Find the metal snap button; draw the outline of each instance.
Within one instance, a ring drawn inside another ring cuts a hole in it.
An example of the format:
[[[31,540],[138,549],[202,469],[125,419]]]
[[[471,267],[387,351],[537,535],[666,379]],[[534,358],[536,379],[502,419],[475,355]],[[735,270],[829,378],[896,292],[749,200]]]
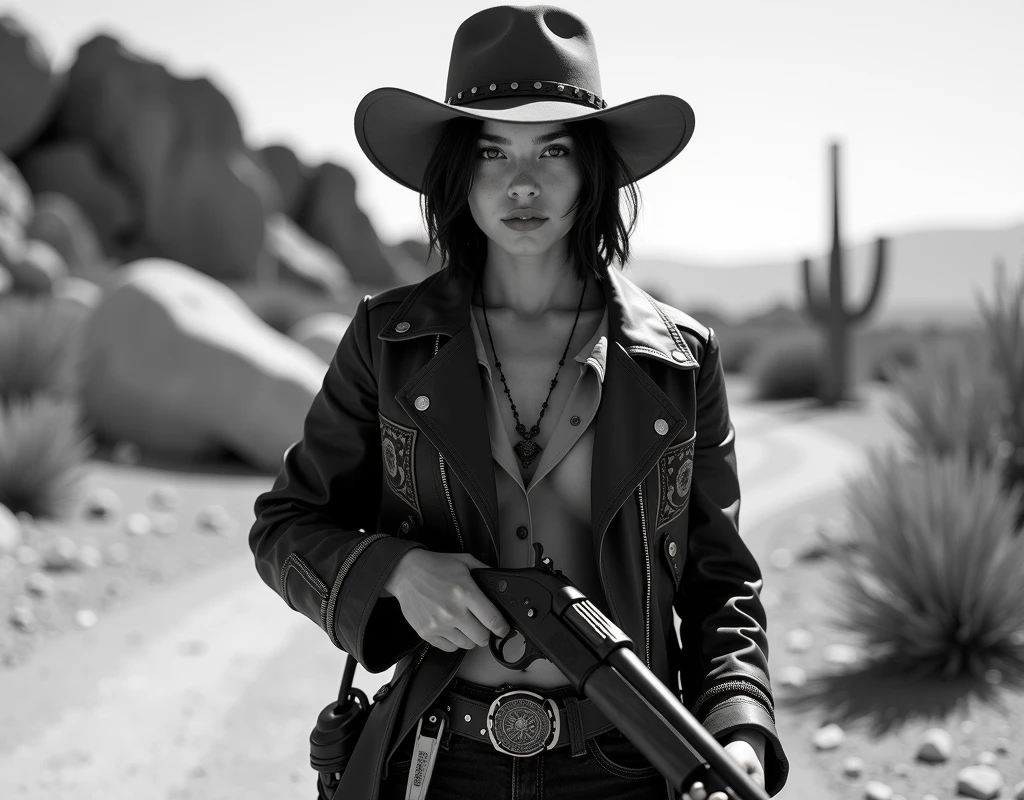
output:
[[[528,534],[528,529],[524,526],[519,526],[516,531],[517,536],[519,539],[523,539],[527,538]]]
[[[679,350],[673,350],[671,354],[674,359],[678,361],[683,361],[687,358],[686,354]]]
[[[467,722],[469,722],[473,719],[472,718],[470,714],[466,714],[463,719]]]
[[[407,322],[403,321],[398,323],[395,327],[396,332],[400,333],[404,333],[408,331],[411,325]]]
[[[581,423],[581,419],[578,415],[573,415],[570,420],[570,424],[573,426],[579,426]]]
[[[416,398],[414,402],[415,408],[420,411],[425,411],[428,407],[429,409],[430,401],[429,397],[425,395],[421,395]]]
[[[408,520],[403,520],[399,527],[399,529],[402,534],[408,533],[410,528],[410,524]]]
[[[654,428],[659,435],[664,435],[669,431],[669,426],[667,422],[663,419],[657,419],[654,424]]]
[[[375,700],[380,700],[387,695],[391,687],[390,683],[385,683],[381,685],[381,686],[373,696]]]
[[[677,550],[677,546],[675,542],[670,542],[668,550],[671,557],[675,557]]]

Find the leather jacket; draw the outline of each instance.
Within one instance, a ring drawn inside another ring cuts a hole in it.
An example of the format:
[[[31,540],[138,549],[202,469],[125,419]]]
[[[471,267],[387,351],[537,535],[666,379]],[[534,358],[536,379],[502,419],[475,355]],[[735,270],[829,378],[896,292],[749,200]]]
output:
[[[316,621],[333,643],[373,674],[395,666],[393,678],[380,689],[336,796],[376,799],[388,757],[455,674],[467,650],[446,652],[425,643],[404,619],[398,600],[380,593],[395,565],[411,548],[470,553],[490,566],[498,567],[497,502],[484,401],[469,316],[471,284],[442,270],[415,284],[390,289],[360,301],[304,422],[303,437],[288,448],[274,486],[258,497],[249,541],[259,575],[293,609]],[[637,654],[710,733],[720,739],[738,727],[756,728],[766,736],[765,789],[772,796],[783,787],[790,767],[775,728],[760,567],[738,534],[740,498],[734,444],[718,342],[713,331],[677,309],[656,301],[613,267],[600,282],[609,308],[608,359],[596,425],[591,477],[593,546],[613,621],[633,639]],[[681,651],[674,631],[673,608],[680,618]]]

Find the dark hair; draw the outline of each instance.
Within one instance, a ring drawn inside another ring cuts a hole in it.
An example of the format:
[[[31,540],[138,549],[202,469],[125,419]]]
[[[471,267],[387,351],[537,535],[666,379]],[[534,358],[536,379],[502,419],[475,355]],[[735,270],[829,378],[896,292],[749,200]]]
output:
[[[574,140],[582,174],[580,193],[573,207],[578,213],[568,236],[567,255],[579,280],[589,273],[601,279],[615,258],[624,267],[630,256],[629,237],[635,228],[640,200],[635,178],[610,141],[605,125],[599,119],[564,122]],[[441,259],[441,266],[449,268],[452,276],[475,277],[487,257],[488,240],[471,215],[468,199],[474,173],[477,142],[484,120],[458,117],[447,122],[426,168],[421,196],[421,212],[428,231],[430,252],[436,251]],[[624,221],[619,202],[620,182],[629,208],[628,224]]]

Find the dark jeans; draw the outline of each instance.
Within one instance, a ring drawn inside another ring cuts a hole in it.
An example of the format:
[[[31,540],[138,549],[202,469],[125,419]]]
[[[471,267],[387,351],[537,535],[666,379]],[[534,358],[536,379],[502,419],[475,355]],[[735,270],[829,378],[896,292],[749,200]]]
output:
[[[667,782],[641,753],[616,729],[586,740],[586,754],[572,757],[570,746],[563,746],[528,757],[513,757],[497,751],[489,744],[458,734],[444,733],[426,796],[427,800],[599,800],[606,798],[621,800],[675,800]],[[388,776],[382,782],[379,800],[404,800],[415,735],[415,727],[397,748],[389,763]],[[475,699],[493,700],[495,690],[456,679],[450,688]]]

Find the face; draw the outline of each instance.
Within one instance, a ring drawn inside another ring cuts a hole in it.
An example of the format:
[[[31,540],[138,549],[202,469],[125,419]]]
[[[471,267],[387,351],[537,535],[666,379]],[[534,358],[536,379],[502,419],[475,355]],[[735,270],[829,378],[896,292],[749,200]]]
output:
[[[511,255],[539,255],[559,246],[575,221],[576,210],[570,210],[579,194],[581,186],[581,171],[572,138],[562,123],[510,123],[487,120],[483,126],[475,150],[474,178],[468,201],[472,216],[488,239]],[[531,212],[542,218],[522,222],[511,218]]]

